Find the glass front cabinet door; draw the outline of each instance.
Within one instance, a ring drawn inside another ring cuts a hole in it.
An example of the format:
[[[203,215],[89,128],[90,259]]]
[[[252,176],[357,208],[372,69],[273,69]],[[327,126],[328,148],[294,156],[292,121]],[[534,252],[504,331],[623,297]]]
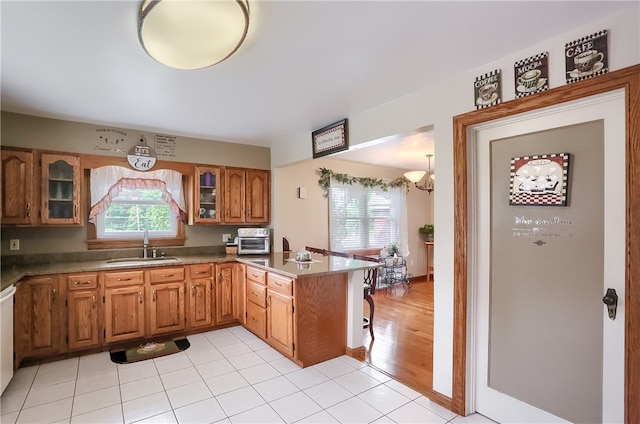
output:
[[[48,154],[43,153],[41,157],[42,191],[41,223],[56,225],[82,225],[80,206],[80,181],[81,173],[79,156]]]
[[[220,181],[220,169],[215,167],[196,167],[196,174],[195,207],[193,212],[195,223],[217,223],[221,222]]]

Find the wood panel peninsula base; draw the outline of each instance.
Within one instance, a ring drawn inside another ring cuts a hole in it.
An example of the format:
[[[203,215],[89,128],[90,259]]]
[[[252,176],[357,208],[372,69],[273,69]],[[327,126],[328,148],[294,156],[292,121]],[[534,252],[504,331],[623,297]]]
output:
[[[314,255],[310,263],[297,263],[289,258],[287,253],[275,253],[266,258],[255,259],[238,257],[238,261],[247,265],[247,328],[300,366],[305,367],[347,354],[357,358],[364,357],[362,325],[363,307],[363,269],[378,266],[372,262],[343,258]]]

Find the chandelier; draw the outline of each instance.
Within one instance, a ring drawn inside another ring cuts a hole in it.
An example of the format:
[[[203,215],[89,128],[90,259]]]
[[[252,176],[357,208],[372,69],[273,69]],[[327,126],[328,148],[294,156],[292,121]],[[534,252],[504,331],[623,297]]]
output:
[[[426,191],[430,194],[434,191],[435,187],[434,186],[435,174],[431,170],[431,158],[435,155],[431,154],[427,154],[426,156],[428,159],[428,171],[411,171],[404,174],[404,177],[408,179],[409,181],[414,183],[415,187],[421,190]],[[427,178],[421,183],[419,183],[423,178],[427,173]]]
[[[138,17],[138,38],[145,51],[154,59],[160,63],[173,68],[185,70],[201,69],[220,63],[232,55],[242,44],[247,34],[249,23],[249,9],[248,0],[143,0]]]

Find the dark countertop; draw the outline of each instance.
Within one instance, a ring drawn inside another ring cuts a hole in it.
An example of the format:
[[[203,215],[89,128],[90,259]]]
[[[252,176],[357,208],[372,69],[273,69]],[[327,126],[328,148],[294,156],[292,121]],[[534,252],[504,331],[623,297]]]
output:
[[[6,267],[2,268],[0,280],[2,290],[16,283],[25,277],[32,276],[75,273],[148,268],[162,266],[179,266],[193,264],[237,261],[242,263],[277,272],[294,278],[351,271],[373,267],[381,266],[373,262],[330,256],[312,254],[312,263],[297,263],[293,260],[295,256],[295,252],[289,253],[277,253],[261,256],[245,256],[218,254],[171,256],[176,260],[143,260],[127,262],[109,262],[105,260],[46,263]]]
[[[273,253],[267,257],[259,257],[261,258],[238,256],[237,260],[242,263],[260,268],[277,272],[294,278],[346,272],[381,266],[382,264],[373,262],[333,256],[323,256],[319,254],[311,254],[312,262],[307,262],[299,263],[294,260],[296,252],[288,253]]]

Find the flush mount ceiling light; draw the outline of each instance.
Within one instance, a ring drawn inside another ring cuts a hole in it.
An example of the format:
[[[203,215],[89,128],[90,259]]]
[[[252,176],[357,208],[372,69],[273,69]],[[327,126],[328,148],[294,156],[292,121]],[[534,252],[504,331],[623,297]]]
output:
[[[200,69],[220,63],[229,57],[240,47],[246,36],[249,24],[249,9],[248,0],[143,0],[138,17],[138,37],[143,48],[155,60],[169,67],[186,70]]]
[[[426,156],[429,162],[428,167],[428,171],[411,171],[404,174],[405,178],[414,183],[415,187],[421,190],[426,191],[430,194],[434,191],[434,184],[435,176],[431,170],[431,165],[430,161],[434,154],[427,154]],[[426,175],[424,174],[428,174],[428,178],[423,183],[419,184],[417,183]]]

